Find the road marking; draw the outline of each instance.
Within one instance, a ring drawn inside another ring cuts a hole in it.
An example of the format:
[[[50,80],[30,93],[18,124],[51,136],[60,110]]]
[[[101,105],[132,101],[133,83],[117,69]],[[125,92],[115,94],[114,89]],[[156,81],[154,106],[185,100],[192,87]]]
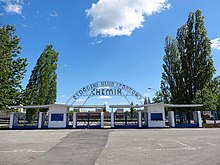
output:
[[[184,147],[176,148],[168,148],[166,149],[167,148],[162,149],[158,149],[161,150],[195,150],[200,149],[198,147],[196,148],[188,145],[180,141],[178,141],[174,139],[164,139],[165,141],[169,141],[176,142],[176,143],[181,145],[182,146]]]
[[[164,147],[164,145],[159,143],[158,144],[158,145]]]
[[[41,150],[37,151],[30,149],[14,149],[16,150],[8,151],[0,151],[0,153],[19,153],[23,152],[32,153],[43,153],[48,151]]]
[[[174,140],[177,141],[175,142],[186,147],[192,147],[190,146],[185,144],[179,141]]]
[[[179,151],[188,150],[186,151],[191,150],[196,150],[200,148],[185,147],[181,147],[183,148],[161,148],[155,149],[153,150],[160,151]]]
[[[208,144],[212,146],[217,146],[217,145],[209,142],[206,144]]]
[[[196,140],[199,140],[200,142],[202,142],[212,146],[215,146],[215,147],[219,145],[214,144],[206,141],[204,138],[206,137],[199,137],[199,138],[195,138]],[[219,137],[210,137],[210,138],[219,138]],[[204,140],[203,140],[204,139]]]
[[[60,140],[59,140],[51,141],[53,140],[49,141],[45,139],[46,140],[36,141],[25,141],[13,140],[9,140],[2,142],[4,141],[0,141],[0,145],[2,143],[8,142],[7,143],[11,142],[9,143],[58,143],[62,141]]]

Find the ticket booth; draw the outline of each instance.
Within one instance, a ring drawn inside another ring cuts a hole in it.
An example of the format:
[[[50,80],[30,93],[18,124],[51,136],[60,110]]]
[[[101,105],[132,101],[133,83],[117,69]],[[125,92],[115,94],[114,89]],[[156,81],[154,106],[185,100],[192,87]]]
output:
[[[165,117],[164,104],[162,103],[158,103],[154,104],[147,104],[146,108],[145,106],[144,108],[146,113],[147,111],[147,119],[148,127],[153,127],[151,128],[160,127],[165,127]]]
[[[59,104],[52,104],[54,105],[50,105],[48,115],[49,115],[48,124],[48,128],[66,128],[68,123],[68,117],[69,107],[65,105]]]

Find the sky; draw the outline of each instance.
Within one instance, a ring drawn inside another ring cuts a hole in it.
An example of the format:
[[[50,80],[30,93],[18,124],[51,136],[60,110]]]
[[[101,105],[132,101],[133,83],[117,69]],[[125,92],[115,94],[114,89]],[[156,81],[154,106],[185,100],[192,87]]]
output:
[[[59,57],[57,73],[58,77],[57,82],[57,103],[66,103],[69,98],[80,89],[88,84],[100,81],[114,81],[126,84],[132,87],[144,96],[152,98],[160,87],[165,41],[165,36],[170,35],[174,38],[179,27],[186,23],[189,12],[194,12],[198,9],[202,10],[205,21],[205,26],[207,30],[207,34],[212,43],[212,53],[216,72],[215,76],[220,75],[220,22],[219,20],[220,12],[219,8],[220,4],[219,0],[133,0],[41,0],[0,0],[0,26],[8,24],[16,25],[16,33],[21,39],[22,53],[19,55],[28,59],[27,73],[22,83],[24,89],[28,81],[31,73],[40,55],[47,44],[52,44],[57,52],[59,52]],[[126,98],[116,96],[114,97],[93,97],[88,100],[86,104],[127,104]],[[75,104],[83,104],[85,97],[80,97]],[[134,98],[128,98],[136,104],[139,101]],[[154,90],[147,89],[152,87]]]

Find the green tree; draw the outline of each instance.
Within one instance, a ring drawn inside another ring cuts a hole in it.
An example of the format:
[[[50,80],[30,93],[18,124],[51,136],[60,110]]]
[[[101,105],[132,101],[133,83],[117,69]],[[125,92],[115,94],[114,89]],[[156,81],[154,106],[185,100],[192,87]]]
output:
[[[144,100],[144,105],[152,103],[151,102],[149,97],[145,97]]]
[[[220,76],[218,76],[214,78],[216,82],[217,86],[217,93],[216,91],[217,95],[217,110],[220,110]]]
[[[181,26],[178,30],[177,35],[175,40],[168,36],[166,39],[164,62],[163,67],[164,71],[162,74],[162,83],[161,83],[163,94],[164,95],[166,94],[169,98],[171,103],[193,103],[196,97],[197,91],[202,91],[212,79],[215,69],[213,65],[212,54],[211,56],[210,40],[208,39],[206,29],[204,25],[204,18],[202,15],[200,10],[196,10],[198,11],[189,13],[188,19],[186,25]]]
[[[198,90],[196,94],[196,97],[194,101],[196,103],[200,103],[204,104],[204,106],[203,110],[218,110],[219,106],[219,99],[220,93],[220,89],[219,87],[220,83],[217,78],[214,78],[210,83],[206,84],[206,85],[202,90]]]
[[[152,98],[152,102],[155,103],[159,103],[163,102],[163,95],[161,90],[160,90],[155,93],[155,97]]]
[[[14,26],[8,25],[0,28],[0,83],[0,107],[4,109],[5,105],[19,105],[21,102],[21,93],[22,89],[21,82],[24,77],[24,76],[26,72],[27,60],[28,59],[19,57],[19,55],[21,52],[21,46],[19,46],[20,40],[20,39],[15,33],[16,30]]]
[[[104,107],[102,112],[106,112],[106,105],[104,103]]]
[[[56,99],[56,94],[57,76],[56,72],[57,66],[58,57],[58,53],[54,50],[52,45],[47,45],[37,61],[37,63],[33,70],[28,83],[25,90],[24,95],[24,100],[25,104],[30,105],[40,105],[51,104],[55,103]]]
[[[162,89],[161,93],[158,93],[158,96],[159,95],[165,99],[165,102],[177,103],[181,102],[182,96],[180,95],[181,91],[182,81],[181,76],[181,67],[180,54],[178,48],[178,44],[176,39],[172,39],[171,35],[166,37],[165,50],[165,55],[163,59],[164,62],[163,67],[164,73],[163,71],[162,76],[161,89]]]

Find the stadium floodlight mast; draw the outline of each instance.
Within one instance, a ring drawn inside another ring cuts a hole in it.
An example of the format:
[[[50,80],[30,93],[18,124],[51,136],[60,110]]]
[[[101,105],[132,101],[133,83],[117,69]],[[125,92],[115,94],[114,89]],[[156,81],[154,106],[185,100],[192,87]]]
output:
[[[149,91],[150,90],[156,91],[154,92],[159,94],[159,90],[153,89],[155,88],[148,87]],[[162,100],[162,95],[161,95],[160,99],[161,103],[163,99]]]

